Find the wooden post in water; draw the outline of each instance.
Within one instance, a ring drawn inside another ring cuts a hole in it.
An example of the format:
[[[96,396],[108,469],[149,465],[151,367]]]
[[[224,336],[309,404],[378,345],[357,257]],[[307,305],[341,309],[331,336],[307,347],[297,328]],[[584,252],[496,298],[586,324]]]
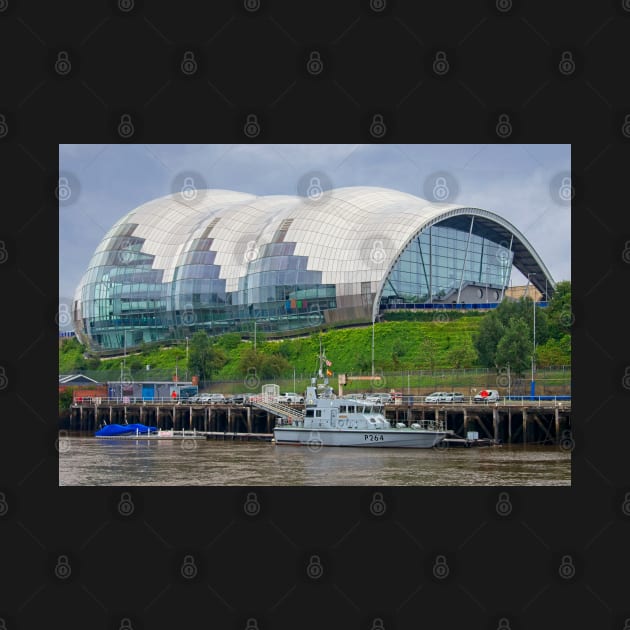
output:
[[[192,405],[189,405],[189,429],[192,430],[193,414]]]
[[[207,432],[208,432],[208,412],[207,408],[204,408],[204,431]]]
[[[113,409],[111,404],[109,407],[109,424],[112,424],[112,421]]]
[[[228,432],[231,432],[232,430],[232,426],[231,409],[232,408],[228,407],[227,412],[227,428]]]
[[[512,441],[512,437],[511,416],[511,409],[512,408],[508,407],[508,443],[512,444],[511,443]]]
[[[271,417],[269,412],[267,410],[266,415],[266,421],[267,433],[270,433],[271,431]]]
[[[144,410],[144,406],[142,405],[140,405],[139,410],[139,418],[141,425],[143,422]]]
[[[160,408],[158,405],[156,408],[156,424],[158,428],[161,428],[160,421]]]
[[[522,410],[522,425],[523,443],[524,445],[527,441],[527,411],[525,407],[523,407]]]
[[[252,424],[251,413],[251,409],[248,405],[248,407],[246,407],[246,413],[247,431],[252,434]]]
[[[464,407],[463,412],[463,419],[464,437],[466,437],[468,430],[468,416],[467,409],[468,408]]]
[[[560,440],[560,422],[559,409],[556,405],[555,412],[555,443],[558,444]]]
[[[499,417],[498,408],[495,406],[493,409],[493,439],[498,442],[499,421]]]

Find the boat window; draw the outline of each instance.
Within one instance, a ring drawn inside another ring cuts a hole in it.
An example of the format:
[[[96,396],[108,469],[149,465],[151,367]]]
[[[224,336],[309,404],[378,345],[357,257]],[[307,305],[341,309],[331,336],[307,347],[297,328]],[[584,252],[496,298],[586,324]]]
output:
[[[346,413],[346,407],[345,405],[341,405],[339,408],[339,412],[342,413]]]
[[[313,417],[314,415],[314,410],[312,409],[307,409],[305,415],[305,417]]]
[[[348,407],[348,413],[355,413],[355,406],[353,405],[349,406]]]
[[[316,410],[316,417],[321,417],[322,413],[321,410]]]

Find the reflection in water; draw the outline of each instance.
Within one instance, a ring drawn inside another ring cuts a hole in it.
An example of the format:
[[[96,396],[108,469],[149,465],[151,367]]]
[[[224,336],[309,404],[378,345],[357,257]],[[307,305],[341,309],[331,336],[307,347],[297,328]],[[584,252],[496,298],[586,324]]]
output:
[[[395,486],[419,485],[430,486],[455,485],[489,486],[516,485],[571,485],[570,454],[552,446],[507,446],[441,450],[437,449],[382,449],[325,447],[316,452],[297,446],[278,446],[268,443],[241,443],[198,440],[102,440],[90,438],[70,438],[70,448],[59,456],[59,485],[155,485],[162,486],[185,485],[248,486],[257,485],[278,486],[282,485]]]

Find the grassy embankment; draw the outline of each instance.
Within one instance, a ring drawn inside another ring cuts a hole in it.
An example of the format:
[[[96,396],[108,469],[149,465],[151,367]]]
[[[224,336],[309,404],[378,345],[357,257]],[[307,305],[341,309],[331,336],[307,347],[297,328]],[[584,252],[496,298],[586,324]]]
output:
[[[374,346],[374,373],[386,375],[378,384],[381,390],[396,389],[421,394],[427,389],[459,389],[465,393],[472,388],[497,387],[497,371],[477,367],[477,359],[472,340],[484,315],[445,314],[417,319],[422,321],[386,321],[375,325]],[[303,391],[316,368],[320,336],[318,332],[309,336],[279,341],[258,341],[257,349],[260,354],[283,356],[284,369],[279,373],[268,375],[259,374],[261,383],[277,382],[283,390],[294,390],[293,374],[295,370],[295,390]],[[332,362],[332,385],[337,388],[336,375],[342,373],[358,375],[371,373],[372,326],[332,329],[320,335],[327,358]],[[176,365],[181,380],[186,370],[186,341],[175,346],[154,348],[126,356],[125,364],[134,380],[146,380],[159,377],[170,380]],[[214,340],[225,359],[224,365],[215,371],[207,388],[231,393],[245,390],[244,378],[247,374],[247,363],[244,354],[252,348],[252,341],[243,341],[237,334],[228,334]],[[80,345],[73,341],[60,350],[60,373],[79,370],[101,380],[116,380],[120,374],[121,359],[85,359]],[[539,393],[563,393],[557,388],[570,382],[570,372],[547,370],[540,363],[537,377]],[[521,379],[512,374],[512,393],[527,393],[529,374],[524,374]],[[344,389],[348,392],[375,389],[369,382],[355,381]]]

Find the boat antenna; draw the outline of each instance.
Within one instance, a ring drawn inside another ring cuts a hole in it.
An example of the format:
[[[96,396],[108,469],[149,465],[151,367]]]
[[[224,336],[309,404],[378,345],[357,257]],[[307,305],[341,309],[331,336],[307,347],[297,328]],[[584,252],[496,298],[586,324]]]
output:
[[[319,378],[323,378],[323,356],[322,343],[321,332],[320,330],[319,343],[319,363],[318,374]]]

